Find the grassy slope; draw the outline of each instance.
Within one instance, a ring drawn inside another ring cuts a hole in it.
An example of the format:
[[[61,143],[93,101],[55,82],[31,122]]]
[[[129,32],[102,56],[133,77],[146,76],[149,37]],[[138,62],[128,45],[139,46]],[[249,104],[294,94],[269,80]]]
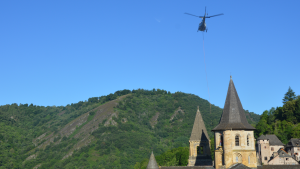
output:
[[[199,106],[206,126],[211,138],[212,136],[211,129],[218,124],[222,109],[213,105],[210,115],[209,103],[205,100],[191,94],[187,94],[179,92],[172,94],[162,90],[152,91],[136,90],[130,94],[125,96],[121,96],[118,100],[108,101],[116,97],[116,94],[96,99],[92,99],[87,102],[82,102],[64,107],[55,107],[19,106],[15,104],[0,107],[0,151],[3,152],[0,156],[0,168],[32,168],[37,165],[41,165],[40,168],[120,168],[132,168],[136,163],[148,157],[151,150],[157,155],[173,148],[187,146],[195,116],[197,106]],[[246,112],[247,118],[251,123],[255,124],[259,116],[255,114]],[[36,155],[36,159],[24,160],[31,155]]]

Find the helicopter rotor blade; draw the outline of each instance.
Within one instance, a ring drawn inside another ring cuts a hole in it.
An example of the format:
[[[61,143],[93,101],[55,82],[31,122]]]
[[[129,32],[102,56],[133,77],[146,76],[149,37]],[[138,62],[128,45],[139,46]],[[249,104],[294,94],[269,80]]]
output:
[[[224,15],[223,13],[219,14],[206,17],[207,18],[213,17],[217,16]]]
[[[187,13],[183,13],[185,14],[197,17],[202,18],[204,18],[202,16],[198,16],[191,14]]]

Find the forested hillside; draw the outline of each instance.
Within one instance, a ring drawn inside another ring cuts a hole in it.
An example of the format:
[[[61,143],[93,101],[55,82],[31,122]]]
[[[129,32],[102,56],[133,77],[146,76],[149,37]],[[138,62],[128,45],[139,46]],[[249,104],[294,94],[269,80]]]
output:
[[[150,91],[141,89],[131,91],[127,90],[118,91],[107,96],[95,97],[71,105],[54,107],[54,106],[48,107],[24,104],[15,104],[0,106],[0,169],[5,168],[63,168],[103,168],[107,169],[116,168],[133,168],[136,163],[148,158],[152,149],[156,156],[174,148],[189,146],[188,142],[196,113],[197,106],[199,106],[207,129],[210,137],[212,137],[211,129],[218,124],[222,111],[219,107],[212,105],[210,114],[210,107],[208,101],[200,98],[192,94],[186,94],[181,92],[171,93],[164,90],[154,89]],[[259,115],[246,111],[246,115],[249,122],[254,125],[258,122]]]
[[[290,88],[289,88],[287,93],[284,96],[283,101],[283,105],[284,106],[275,108],[273,107],[269,110],[264,111],[257,126],[256,125],[255,137],[259,137],[262,134],[274,134],[285,144],[292,138],[300,138],[300,124],[299,126],[300,118],[300,95],[296,96],[295,92]]]

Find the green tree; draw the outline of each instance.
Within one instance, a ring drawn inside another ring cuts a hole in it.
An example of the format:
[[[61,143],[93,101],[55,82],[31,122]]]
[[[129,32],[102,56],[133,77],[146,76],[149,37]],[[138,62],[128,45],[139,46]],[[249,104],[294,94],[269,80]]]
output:
[[[283,101],[284,105],[287,101],[291,101],[296,99],[297,98],[294,91],[290,88],[292,87],[289,87],[288,91],[285,95],[283,99]]]

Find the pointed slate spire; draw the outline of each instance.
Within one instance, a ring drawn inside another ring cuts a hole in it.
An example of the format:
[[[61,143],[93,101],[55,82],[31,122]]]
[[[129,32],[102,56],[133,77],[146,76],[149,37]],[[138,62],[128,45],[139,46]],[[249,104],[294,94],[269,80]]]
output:
[[[152,151],[149,161],[148,165],[146,169],[159,169],[158,165],[154,156],[153,151]]]
[[[197,108],[197,111],[193,127],[190,139],[191,141],[194,140],[209,140],[209,136],[208,136],[206,128],[200,112],[199,109],[199,105]]]
[[[235,87],[231,75],[230,77],[230,81],[227,94],[222,116],[220,121],[219,124],[211,131],[222,130],[231,130],[229,129],[238,130],[255,130],[255,128],[249,124],[246,118],[245,113],[239,98]]]

